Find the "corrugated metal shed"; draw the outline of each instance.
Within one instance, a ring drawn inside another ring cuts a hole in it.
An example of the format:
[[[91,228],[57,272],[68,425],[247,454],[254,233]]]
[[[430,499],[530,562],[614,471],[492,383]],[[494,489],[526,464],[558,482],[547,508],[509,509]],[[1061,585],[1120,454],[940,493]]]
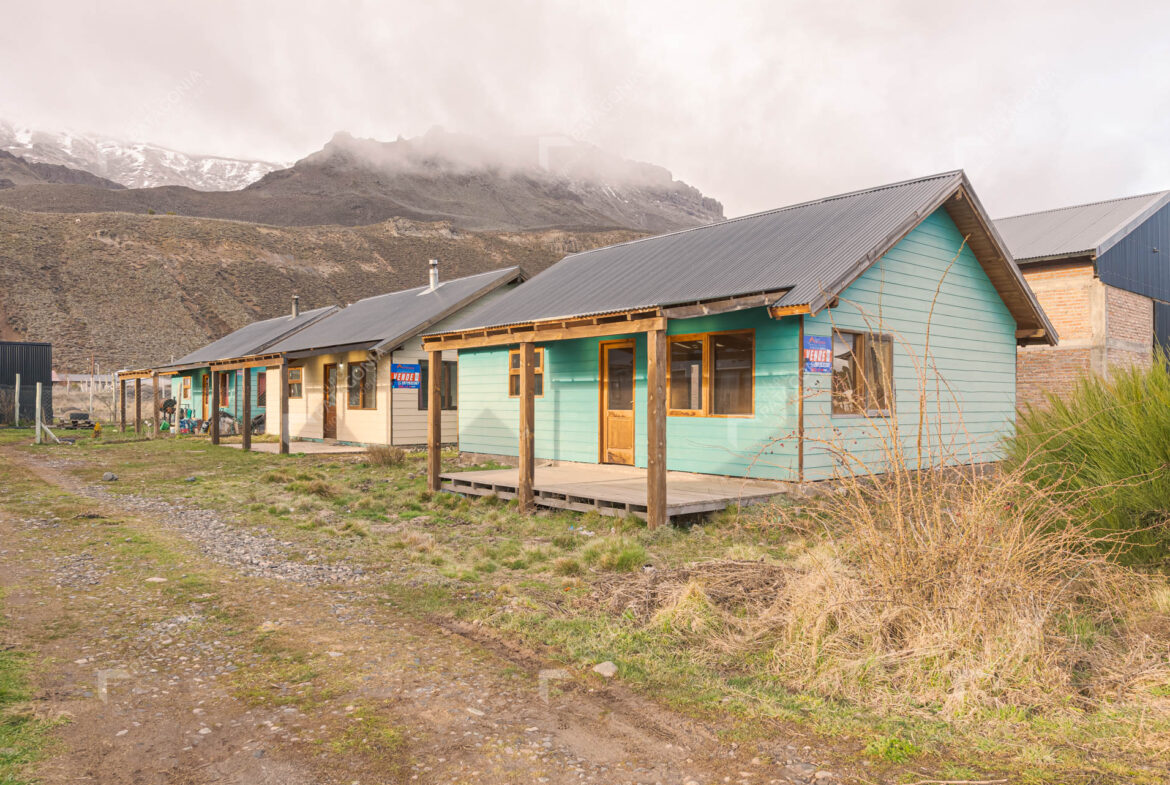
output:
[[[1103,254],[1162,207],[1170,203],[1170,190],[996,219],[995,224],[1007,244],[1012,255],[1018,262]]]
[[[169,367],[208,363],[214,361],[246,356],[264,352],[274,343],[339,310],[336,306],[327,306],[302,312],[297,316],[288,315],[251,323],[179,359]]]
[[[961,170],[826,198],[710,225],[571,255],[484,309],[455,320],[444,333],[659,307],[756,294],[777,293],[774,305],[807,305],[818,310],[910,230],[962,188],[971,194],[972,208],[983,215]],[[1051,330],[1020,273],[1005,253],[1010,278],[1028,319]],[[984,215],[989,240],[1002,250],[1002,244]]]
[[[49,386],[52,380],[52,347],[50,343],[30,342],[0,341],[0,385],[7,386],[14,385],[17,373],[21,376],[21,389],[39,382]]]
[[[340,347],[391,351],[408,339],[495,289],[521,277],[518,266],[442,282],[433,290],[426,286],[366,298],[350,305],[314,325],[270,346],[266,351],[285,354],[318,353]]]

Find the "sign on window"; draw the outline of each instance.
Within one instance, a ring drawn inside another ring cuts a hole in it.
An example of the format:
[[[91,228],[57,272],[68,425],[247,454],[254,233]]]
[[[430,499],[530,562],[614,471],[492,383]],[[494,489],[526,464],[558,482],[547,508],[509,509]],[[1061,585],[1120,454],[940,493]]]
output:
[[[392,389],[418,389],[420,386],[421,374],[421,368],[419,364],[402,364],[394,363],[391,368],[392,376]]]
[[[805,373],[832,373],[832,338],[825,336],[804,335],[804,350]]]

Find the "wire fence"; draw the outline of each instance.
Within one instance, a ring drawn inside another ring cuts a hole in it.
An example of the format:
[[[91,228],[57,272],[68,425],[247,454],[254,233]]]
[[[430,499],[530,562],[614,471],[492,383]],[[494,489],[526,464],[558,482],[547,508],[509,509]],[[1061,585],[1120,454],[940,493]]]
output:
[[[20,425],[32,427],[36,412],[36,386],[21,383],[19,392],[20,412]],[[16,424],[16,388],[14,384],[0,385],[0,425],[6,425],[11,426]],[[54,399],[52,385],[46,383],[42,388],[42,421],[48,423],[52,421],[54,409]]]

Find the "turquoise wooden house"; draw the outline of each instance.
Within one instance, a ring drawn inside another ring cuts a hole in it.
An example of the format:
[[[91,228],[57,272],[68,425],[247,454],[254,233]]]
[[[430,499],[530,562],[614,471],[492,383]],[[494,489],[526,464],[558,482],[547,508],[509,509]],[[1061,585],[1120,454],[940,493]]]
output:
[[[881,472],[892,439],[915,455],[921,431],[936,448],[932,460],[989,461],[999,458],[999,439],[1014,427],[1017,343],[1054,343],[1056,335],[961,170],[831,197],[706,226],[571,255],[463,321],[423,338],[426,350],[459,349],[459,450],[519,463],[517,470],[440,475],[437,450],[432,448],[431,487],[518,497],[523,507],[539,504],[644,515],[655,525],[674,515],[713,509],[740,498],[776,493],[777,483],[827,479],[842,471]]]

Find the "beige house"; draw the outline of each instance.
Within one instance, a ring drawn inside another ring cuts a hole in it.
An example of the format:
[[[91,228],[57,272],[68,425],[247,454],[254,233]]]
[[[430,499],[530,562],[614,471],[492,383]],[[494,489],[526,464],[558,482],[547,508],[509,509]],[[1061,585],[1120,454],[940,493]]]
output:
[[[266,355],[280,356],[288,366],[288,435],[290,439],[335,441],[342,443],[410,446],[425,444],[428,413],[427,384],[431,372],[419,335],[492,300],[522,280],[520,268],[513,267],[440,283],[436,266],[432,266],[430,285],[372,297],[354,303],[267,349]],[[457,352],[444,352],[441,373],[443,432],[457,434]],[[280,436],[282,418],[278,401],[269,406],[265,432]],[[269,390],[280,390],[280,366],[269,366],[266,372]]]

